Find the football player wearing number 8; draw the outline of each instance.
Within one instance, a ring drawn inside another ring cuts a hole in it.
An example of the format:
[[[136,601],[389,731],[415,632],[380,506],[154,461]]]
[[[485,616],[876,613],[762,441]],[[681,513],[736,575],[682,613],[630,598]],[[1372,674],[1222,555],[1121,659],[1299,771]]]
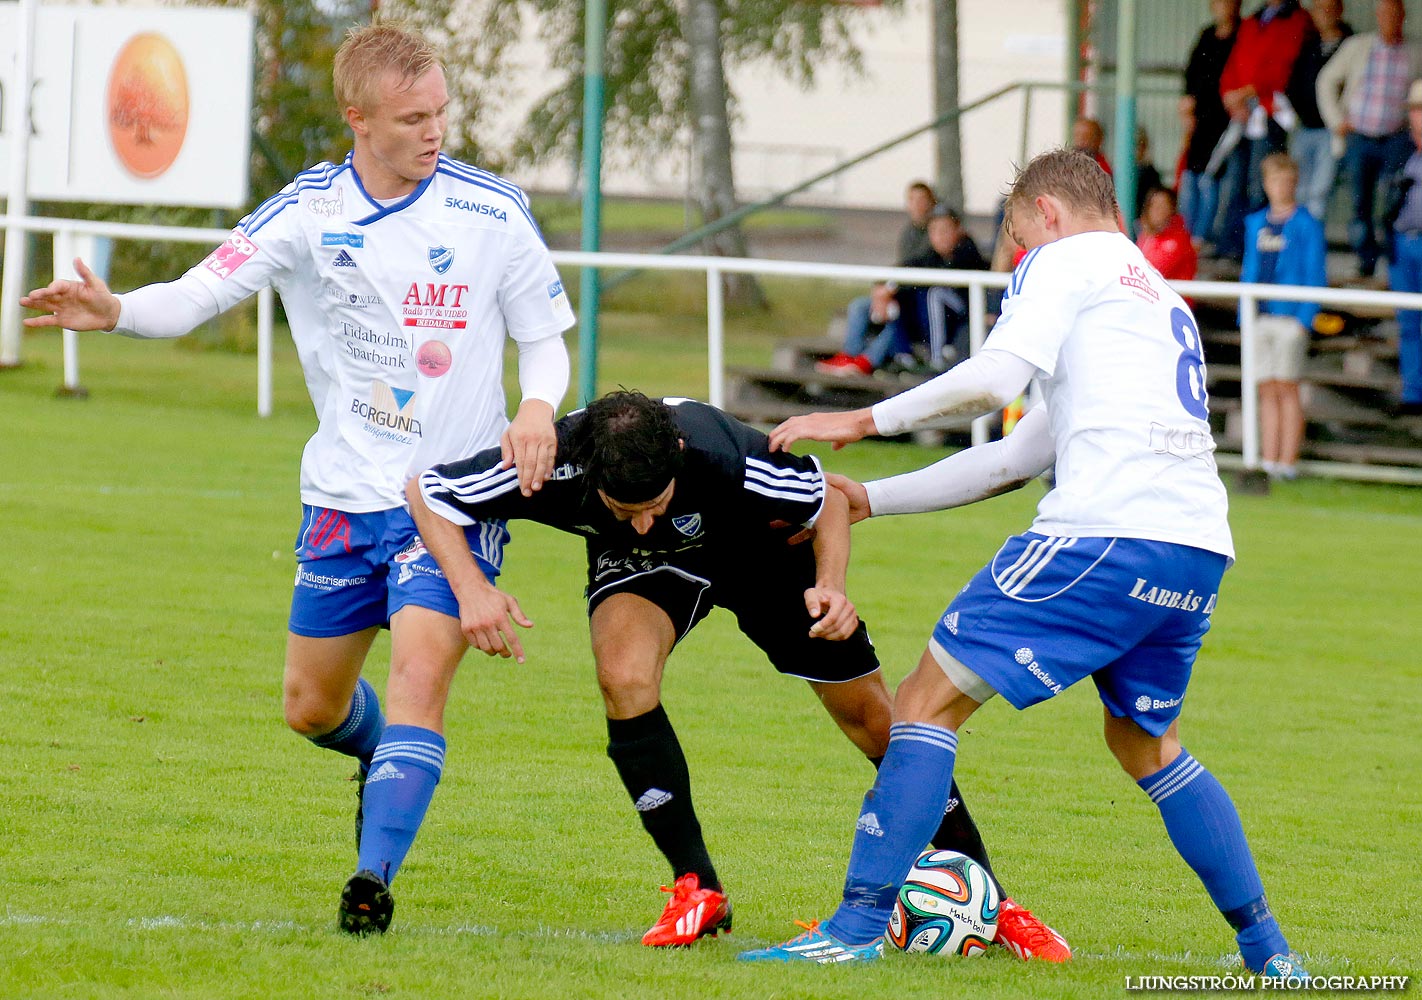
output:
[[[731,926],[731,906],[712,862],[694,809],[687,763],[659,694],[663,669],[674,646],[717,605],[726,608],[779,672],[806,680],[849,739],[876,764],[888,743],[890,701],[868,633],[844,591],[850,539],[847,505],[812,458],[769,451],[766,437],[711,406],[687,400],[654,400],[637,393],[617,392],[557,421],[559,466],[540,492],[525,497],[517,488],[516,469],[502,469],[497,448],[428,471],[407,486],[409,504],[423,540],[459,597],[461,623],[470,642],[487,652],[523,657],[512,623],[528,624],[513,597],[491,585],[460,540],[470,523],[487,518],[531,519],[587,538],[589,632],[607,715],[608,751],[644,827],[672,866],[671,899],[642,942],[653,947],[685,945]],[[1063,960],[1071,955],[1064,942],[1023,907],[1013,904],[1003,921],[1005,943],[1021,956]],[[955,788],[927,833],[936,845],[966,853],[990,870],[982,841]],[[815,529],[813,542],[793,541],[807,527]]]
[[[1084,153],[1060,150],[1041,154],[1020,170],[1006,201],[1011,236],[1029,252],[1014,271],[999,319],[980,354],[930,382],[864,410],[794,417],[771,432],[771,446],[782,449],[803,438],[846,444],[871,434],[898,434],[942,414],[969,415],[1000,409],[1035,379],[1044,399],[1001,441],[963,451],[923,470],[864,485],[842,483],[855,517],[953,508],[1017,488],[1055,464],[1055,485],[1042,500],[1030,532],[1010,539],[956,597],[936,624],[918,666],[897,689],[888,751],[860,814],[876,816],[876,836],[867,836],[862,819],[855,834],[841,906],[828,921],[781,945],[740,955],[747,960],[836,962],[877,958],[897,891],[940,815],[952,778],[960,728],[979,706],[998,693],[1018,709],[1043,701],[1090,676],[1104,705],[1105,739],[1119,763],[1158,807],[1171,840],[1233,929],[1247,968],[1273,976],[1303,975],[1270,909],[1238,815],[1222,785],[1180,745],[1178,719],[1193,664],[1210,622],[1222,574],[1233,558],[1226,495],[1215,468],[1198,331],[1188,309],[1122,232],[1111,179]]]

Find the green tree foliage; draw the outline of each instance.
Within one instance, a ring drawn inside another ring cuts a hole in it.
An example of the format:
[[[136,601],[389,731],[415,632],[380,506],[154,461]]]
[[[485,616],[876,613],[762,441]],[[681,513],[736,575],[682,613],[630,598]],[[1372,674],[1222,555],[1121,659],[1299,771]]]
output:
[[[517,134],[497,141],[511,160],[528,161],[573,157],[581,145],[583,51],[585,3],[566,0],[386,0],[380,14],[410,21],[451,42],[445,54],[455,96],[466,102],[466,125],[478,129],[479,111],[501,97],[500,80],[528,19],[535,19],[550,64],[559,70]],[[607,0],[606,131],[608,143],[632,149],[679,141],[688,122],[688,48],[679,0]],[[812,85],[817,68],[829,62],[858,69],[861,57],[853,38],[861,13],[855,6],[828,0],[721,0],[723,57],[727,67],[765,58],[804,86]],[[496,138],[482,134],[480,146],[487,156]],[[733,112],[737,95],[729,92],[727,102]],[[886,7],[900,7],[903,0],[887,0]]]

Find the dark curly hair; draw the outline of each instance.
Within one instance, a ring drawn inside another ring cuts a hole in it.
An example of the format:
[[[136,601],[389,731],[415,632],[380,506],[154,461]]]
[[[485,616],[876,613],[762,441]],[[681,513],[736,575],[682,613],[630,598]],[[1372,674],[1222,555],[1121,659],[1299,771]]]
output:
[[[591,402],[570,435],[569,444],[572,460],[583,469],[588,490],[600,490],[608,497],[620,503],[643,503],[657,498],[682,468],[683,460],[680,434],[667,404],[635,391],[619,390]]]

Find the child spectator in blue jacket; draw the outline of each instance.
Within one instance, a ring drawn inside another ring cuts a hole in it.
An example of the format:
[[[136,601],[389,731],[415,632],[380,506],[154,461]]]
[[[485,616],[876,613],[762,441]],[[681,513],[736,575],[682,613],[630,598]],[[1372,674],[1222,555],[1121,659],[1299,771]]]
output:
[[[1305,302],[1265,301],[1259,304],[1254,353],[1259,392],[1260,436],[1264,471],[1273,479],[1294,479],[1297,475],[1297,461],[1305,427],[1299,385],[1308,351],[1309,333],[1319,305]],[[1284,152],[1265,156],[1260,169],[1269,206],[1245,218],[1245,248],[1241,282],[1322,287],[1327,285],[1325,267],[1326,244],[1322,224],[1296,200],[1299,172],[1295,161]]]

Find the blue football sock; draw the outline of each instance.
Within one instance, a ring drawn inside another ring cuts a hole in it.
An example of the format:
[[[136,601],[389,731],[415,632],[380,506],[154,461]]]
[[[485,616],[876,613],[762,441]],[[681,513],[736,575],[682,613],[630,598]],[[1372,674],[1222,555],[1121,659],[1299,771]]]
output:
[[[1234,928],[1246,966],[1258,972],[1272,955],[1290,951],[1265,899],[1263,887],[1236,810],[1227,792],[1213,776],[1184,749],[1169,766],[1137,782],[1159,808],[1169,836],[1180,855],[1203,882],[1213,902]]]
[[[348,715],[344,722],[332,732],[310,739],[315,745],[357,758],[367,771],[373,755],[380,741],[385,725],[377,694],[369,682],[360,677],[352,698]]]
[[[842,903],[825,925],[825,930],[845,943],[863,944],[883,935],[900,886],[920,852],[924,850],[944,816],[950,789],[958,736],[945,728],[919,723],[897,723],[891,726],[888,750],[879,769],[874,787],[866,794],[856,827]]]
[[[364,793],[364,820],[357,870],[372,871],[391,882],[412,845],[441,776],[446,746],[444,738],[434,731],[411,725],[388,725],[373,758]]]

